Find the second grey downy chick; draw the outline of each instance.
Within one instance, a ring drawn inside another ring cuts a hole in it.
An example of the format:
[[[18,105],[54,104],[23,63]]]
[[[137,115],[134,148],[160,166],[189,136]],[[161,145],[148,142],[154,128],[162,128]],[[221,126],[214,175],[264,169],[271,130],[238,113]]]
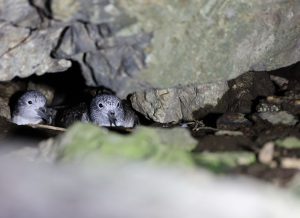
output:
[[[137,116],[133,110],[127,104],[117,97],[113,95],[103,94],[102,95],[98,95],[94,97],[88,107],[83,103],[73,108],[65,110],[60,116],[60,118],[58,121],[58,125],[62,126],[67,127],[76,121],[89,122],[93,123],[99,126],[112,127],[120,127],[131,128],[135,126],[138,122]]]
[[[116,96],[112,95],[102,94],[104,95],[99,95],[93,98],[92,102],[91,102],[88,114],[88,118],[92,122],[100,126],[114,126],[130,128],[134,127],[137,122],[137,117],[133,110],[129,106]]]
[[[46,98],[41,92],[33,90],[29,90],[31,91],[27,91],[22,95],[21,95],[14,106],[12,113],[12,122],[13,122],[19,125],[34,124],[38,124],[42,123],[51,124],[55,115],[55,110],[52,109],[47,107],[47,102]]]

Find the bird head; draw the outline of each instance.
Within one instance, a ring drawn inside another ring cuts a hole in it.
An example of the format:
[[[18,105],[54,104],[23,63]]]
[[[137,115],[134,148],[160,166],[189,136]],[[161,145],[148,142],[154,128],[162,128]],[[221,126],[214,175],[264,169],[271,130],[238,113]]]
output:
[[[12,115],[15,116],[21,117],[28,120],[28,124],[30,124],[30,119],[34,124],[38,119],[42,120],[47,119],[46,107],[47,101],[45,97],[41,92],[32,90],[33,91],[28,91],[23,94],[17,101],[13,111]]]
[[[90,110],[90,115],[92,122],[93,122],[101,126],[117,126],[119,121],[123,120],[124,118],[124,111],[121,99],[113,95],[109,95],[105,94],[101,95],[95,96],[91,103]]]

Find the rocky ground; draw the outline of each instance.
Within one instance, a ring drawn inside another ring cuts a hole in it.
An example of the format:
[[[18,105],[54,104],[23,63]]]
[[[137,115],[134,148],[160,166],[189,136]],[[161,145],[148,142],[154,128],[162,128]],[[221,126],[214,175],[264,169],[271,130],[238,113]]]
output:
[[[288,68],[269,72],[250,72],[228,82],[228,90],[215,108],[211,108],[204,113],[202,109],[194,112],[191,121],[181,120],[179,124],[175,122],[159,123],[140,113],[140,125],[136,129],[113,129],[115,136],[110,136],[109,132],[104,131],[105,139],[101,139],[101,134],[97,134],[98,128],[94,129],[97,140],[90,136],[84,136],[81,140],[80,135],[85,133],[75,128],[64,134],[65,129],[53,126],[40,126],[36,128],[26,127],[21,127],[6,122],[5,118],[9,119],[9,100],[14,99],[10,96],[18,90],[35,87],[45,93],[49,101],[64,101],[64,105],[74,102],[80,102],[80,98],[85,98],[103,90],[92,89],[74,81],[76,87],[82,87],[81,91],[77,91],[75,99],[72,86],[69,91],[63,94],[58,90],[62,87],[55,80],[60,80],[60,75],[53,75],[42,77],[32,77],[27,80],[17,80],[12,83],[2,84],[3,93],[1,97],[2,113],[1,130],[2,128],[1,138],[8,143],[10,139],[17,137],[24,137],[36,141],[31,149],[25,148],[25,156],[29,155],[26,159],[42,159],[55,161],[58,156],[64,159],[57,151],[57,147],[63,147],[70,144],[80,150],[89,153],[89,144],[92,148],[97,144],[102,144],[98,152],[102,153],[103,146],[112,146],[109,140],[110,137],[118,137],[118,141],[122,141],[122,149],[117,145],[116,155],[126,156],[126,149],[131,149],[135,150],[137,157],[129,155],[129,159],[148,159],[150,154],[150,159],[162,156],[167,158],[158,158],[162,162],[172,160],[176,163],[186,162],[199,167],[204,167],[216,173],[245,175],[267,181],[280,186],[288,186],[297,174],[300,167],[300,128],[299,124],[300,102],[300,92],[299,63]],[[173,117],[177,114],[176,110],[167,110],[163,117]],[[145,142],[150,147],[138,148],[140,140]],[[168,148],[164,148],[165,144],[170,145],[175,152],[174,158]],[[51,139],[41,143],[40,142],[49,138],[58,136],[57,140]],[[184,94],[180,94],[177,89],[178,98],[184,98]],[[64,152],[64,155],[73,157],[71,148],[71,154]],[[22,148],[14,153],[22,154]],[[65,139],[71,137],[72,143]],[[78,142],[72,137],[79,137]],[[42,153],[42,157],[35,155]],[[151,97],[146,99],[151,102]],[[136,98],[132,96],[128,100]],[[58,98],[54,97],[57,92]],[[69,77],[67,73],[65,79]],[[179,159],[183,155],[183,160]],[[126,142],[129,148],[125,146]]]

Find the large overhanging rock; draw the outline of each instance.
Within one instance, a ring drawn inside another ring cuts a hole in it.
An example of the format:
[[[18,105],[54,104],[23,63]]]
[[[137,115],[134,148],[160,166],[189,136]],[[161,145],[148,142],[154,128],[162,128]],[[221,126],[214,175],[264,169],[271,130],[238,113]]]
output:
[[[300,60],[299,38],[300,32],[298,19],[300,2],[294,1],[287,3],[271,0],[266,4],[259,1],[208,1],[200,0],[188,1],[184,3],[172,0],[154,1],[120,0],[116,2],[110,1],[95,1],[95,8],[103,7],[104,13],[99,13],[97,19],[93,16],[87,16],[86,4],[79,0],[70,0],[76,13],[69,11],[62,13],[66,8],[67,2],[52,1],[52,12],[54,17],[66,22],[74,21],[61,36],[60,43],[56,48],[53,54],[58,58],[72,59],[80,63],[87,84],[91,86],[105,86],[114,90],[119,96],[123,97],[132,92],[150,87],[165,88],[218,81],[231,79],[245,72],[252,70],[271,70],[292,64]],[[80,16],[85,22],[77,23]],[[60,14],[65,14],[69,17],[60,18]]]
[[[118,8],[114,4],[114,0],[63,0],[65,1],[59,0],[52,0],[48,2],[51,4],[51,10],[53,18],[64,22],[68,22],[72,21],[79,20],[90,23],[105,23],[114,21],[115,17],[118,17],[121,13]]]
[[[73,0],[75,6],[78,14],[74,13],[68,15],[68,8],[63,6],[64,2],[52,1],[53,11],[53,16],[58,16],[56,10],[59,4],[60,14],[64,14],[70,16],[64,20],[68,23],[61,35],[58,43],[52,53],[55,58],[60,59],[70,59],[79,63],[84,77],[88,86],[102,86],[107,87],[113,90],[121,97],[125,98],[128,94],[146,87],[151,87],[151,84],[147,85],[146,81],[141,81],[136,79],[141,70],[145,68],[145,60],[146,58],[145,51],[149,48],[152,37],[152,32],[145,32],[139,29],[135,30],[131,29],[136,20],[125,14],[113,4],[113,1],[108,1],[98,0],[94,2],[96,8],[102,8],[103,14],[101,11],[93,15],[88,12],[87,2]],[[63,9],[67,12],[63,13]]]
[[[51,0],[34,0],[30,1],[22,0],[0,0],[1,17],[1,73],[0,80],[9,80],[16,76],[25,77],[35,73],[40,75],[46,72],[60,71],[68,67],[69,63],[66,59],[79,62],[87,85],[94,86],[104,86],[112,89],[121,97],[125,97],[130,93],[152,87],[163,89],[186,85],[228,80],[250,70],[270,70],[283,67],[294,63],[300,60],[300,23],[298,22],[300,14],[300,1],[287,1],[269,0],[267,4],[259,0],[247,1],[243,0],[215,1],[197,0],[185,1],[163,0],[159,1],[121,0],[117,1],[109,0],[69,0],[65,1]]]
[[[29,1],[23,0],[0,0],[0,18],[1,22],[6,22],[14,25],[20,27],[37,28],[41,23],[41,18],[37,12],[34,7],[32,7],[29,3]]]
[[[20,77],[27,77],[33,74],[40,75],[46,72],[55,72],[67,70],[71,65],[70,61],[65,60],[57,60],[50,57],[51,50],[53,49],[62,29],[61,27],[52,27],[47,24],[35,8],[31,5],[29,1],[21,0],[15,0],[11,1],[7,0],[0,0],[0,34],[1,38],[0,51],[0,81],[7,81],[12,79],[17,76]]]
[[[33,74],[41,75],[47,72],[55,72],[67,70],[71,65],[70,61],[65,60],[57,60],[50,57],[50,53],[52,48],[52,41],[56,39],[61,31],[60,29],[49,29],[36,31],[32,31],[26,28],[16,27],[7,23],[0,23],[0,35],[2,34],[0,49],[0,81],[6,81],[10,80],[16,76],[23,77],[27,77]]]
[[[120,4],[128,14],[136,17],[139,22],[137,26],[148,32],[154,32],[152,43],[152,49],[147,58],[148,69],[142,71],[137,77],[137,82],[146,81],[154,87],[166,88],[178,85],[186,85],[192,83],[202,83],[220,80],[228,80],[250,70],[259,71],[277,69],[298,62],[300,58],[300,1],[286,1],[270,0],[266,1],[256,0],[249,1],[243,0],[221,0],[217,1],[197,0],[184,1],[164,0],[159,1],[119,0]]]
[[[0,81],[5,81],[10,80],[15,77],[27,77],[33,74],[41,75],[47,72],[58,72],[67,70],[71,66],[71,62],[64,57],[56,55],[53,50],[61,47],[61,41],[64,43],[63,48],[70,50],[79,44],[83,42],[85,43],[81,47],[77,48],[77,53],[82,52],[86,52],[87,46],[84,40],[78,40],[74,41],[70,44],[63,38],[67,29],[72,28],[73,23],[78,21],[87,25],[90,23],[104,24],[104,29],[95,25],[96,31],[99,36],[106,31],[105,24],[113,21],[117,18],[122,19],[123,14],[112,4],[110,0],[99,0],[95,1],[89,0],[84,0],[80,1],[76,0],[59,1],[53,0],[34,0],[30,1],[24,0],[0,0],[0,34],[1,38],[0,55]],[[85,39],[84,30],[79,29],[75,39]],[[96,38],[90,44],[97,45]],[[86,83],[90,85],[100,85],[98,84],[91,84],[91,81]],[[104,84],[109,87],[111,84]]]

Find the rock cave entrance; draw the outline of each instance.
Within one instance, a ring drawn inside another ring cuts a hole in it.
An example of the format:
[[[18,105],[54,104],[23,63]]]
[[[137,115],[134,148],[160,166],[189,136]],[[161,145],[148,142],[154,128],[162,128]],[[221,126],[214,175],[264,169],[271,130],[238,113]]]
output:
[[[299,121],[300,62],[287,67],[267,72],[247,72],[236,78],[228,81],[228,90],[224,93],[215,106],[205,105],[197,110],[193,111],[189,106],[184,100],[191,100],[180,93],[181,86],[176,91],[180,96],[173,96],[173,100],[179,97],[182,108],[191,113],[193,119],[183,120],[174,120],[174,122],[156,122],[149,117],[147,111],[136,111],[141,121],[140,125],[159,127],[173,127],[180,126],[189,128],[194,136],[200,138],[213,134],[218,130],[240,130],[244,128],[251,129],[258,119],[266,123],[264,129],[269,125],[285,125],[292,126],[296,125]],[[39,90],[47,96],[48,104],[54,107],[66,107],[78,104],[81,102],[88,102],[98,93],[115,93],[106,87],[91,87],[87,86],[79,64],[73,61],[72,67],[66,71],[59,73],[50,73],[39,76],[31,76],[24,79],[16,78],[10,82],[1,83],[2,94],[1,98],[2,102],[1,118],[10,119],[10,110],[14,100],[14,95],[32,89]],[[40,140],[45,139],[60,133],[59,130],[32,129],[29,127],[18,127],[26,131],[14,131],[12,136],[23,137],[27,135],[31,138]],[[163,98],[156,98],[157,103],[150,101],[153,106],[152,111],[160,109],[154,107],[157,105],[164,105],[169,102],[163,102]],[[276,113],[280,111],[284,111],[288,114],[282,114],[282,122],[278,121],[277,116],[272,117],[272,113]],[[172,117],[173,109],[164,108],[165,117]],[[132,94],[126,98],[130,102]],[[252,137],[260,137],[253,133]],[[262,116],[256,116],[260,114],[265,114]],[[299,128],[299,124],[295,128]]]
[[[290,169],[288,171],[281,167],[281,161],[293,157],[300,157],[300,150],[281,147],[275,149],[277,153],[275,158],[279,163],[278,167],[270,169],[267,165],[275,163],[271,161],[260,166],[264,160],[259,157],[263,151],[264,146],[269,140],[284,137],[300,137],[299,121],[300,107],[300,62],[287,67],[267,72],[247,72],[236,78],[228,81],[228,89],[215,107],[207,106],[193,112],[194,120],[180,120],[180,122],[158,123],[147,119],[147,112],[141,125],[153,126],[159,128],[171,128],[179,126],[189,129],[191,133],[198,141],[198,146],[194,149],[194,153],[199,154],[208,152],[215,153],[230,152],[256,156],[258,163],[254,164],[251,160],[248,164],[234,168],[233,173],[249,174],[256,177],[262,177],[267,180],[271,179],[278,179],[284,184],[297,172]],[[2,118],[9,118],[9,110],[7,106],[14,93],[23,91],[27,89],[37,89],[43,92],[52,102],[54,106],[74,105],[82,101],[88,101],[98,92],[113,92],[105,87],[95,88],[86,86],[78,64],[74,63],[70,69],[64,72],[55,74],[46,74],[42,76],[34,76],[24,79],[15,79],[11,82],[1,84],[1,104],[2,109],[1,120],[2,129],[1,138],[5,144],[16,144],[19,149],[25,146],[31,146],[41,141],[62,134],[60,130],[45,127],[39,128],[12,125]],[[199,158],[199,164],[205,165],[209,163],[204,159]],[[271,174],[270,178],[263,174],[267,171]],[[11,146],[10,151],[16,149]],[[166,111],[167,114],[173,111]],[[139,114],[141,119],[143,114]]]

